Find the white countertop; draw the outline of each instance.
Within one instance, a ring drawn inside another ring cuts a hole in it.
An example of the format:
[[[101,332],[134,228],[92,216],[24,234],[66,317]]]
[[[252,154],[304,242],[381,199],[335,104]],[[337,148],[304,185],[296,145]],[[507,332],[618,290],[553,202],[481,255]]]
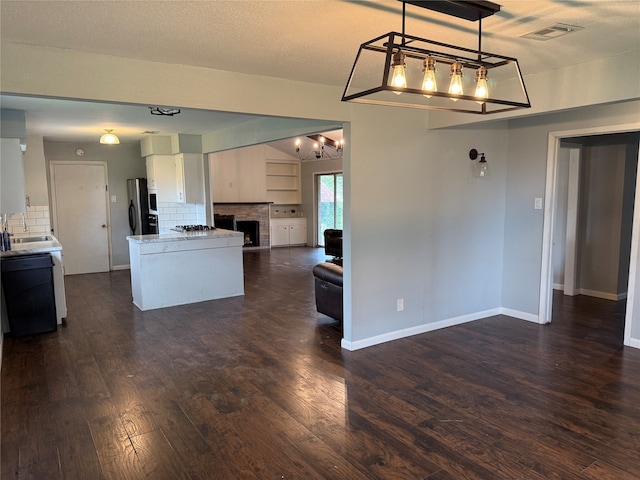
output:
[[[12,241],[11,246],[11,250],[0,252],[0,257],[6,257],[44,253],[49,253],[62,250],[62,246],[55,237],[51,235],[46,235],[53,239],[50,241],[41,241],[35,242],[19,243]]]
[[[172,242],[175,241],[183,241],[209,239],[214,239],[226,237],[242,237],[244,236],[243,232],[220,229],[219,228],[215,230],[187,232],[178,232],[166,234],[163,233],[159,234],[139,235],[129,236],[125,237],[131,242],[142,243]]]

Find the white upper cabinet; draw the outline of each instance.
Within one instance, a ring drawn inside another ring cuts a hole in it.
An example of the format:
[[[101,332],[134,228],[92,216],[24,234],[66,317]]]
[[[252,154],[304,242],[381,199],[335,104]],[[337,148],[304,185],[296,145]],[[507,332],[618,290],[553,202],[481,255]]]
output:
[[[180,203],[199,204],[204,204],[204,177],[203,158],[202,154],[189,154],[185,153],[175,155],[176,187],[176,201]]]
[[[24,169],[20,141],[18,138],[1,138],[0,164],[1,168],[0,173],[1,188],[0,195],[0,213],[26,213]]]
[[[176,180],[176,173],[175,160],[173,155],[151,155],[146,158],[148,189],[156,189],[158,202],[176,202],[177,195]]]
[[[203,158],[202,154],[192,154],[182,153],[174,155],[152,155],[147,157],[147,172],[148,188],[157,190],[158,202],[204,204],[204,179]]]
[[[258,147],[248,147],[209,154],[213,203],[259,203],[267,201],[266,184],[266,162],[263,148]]]

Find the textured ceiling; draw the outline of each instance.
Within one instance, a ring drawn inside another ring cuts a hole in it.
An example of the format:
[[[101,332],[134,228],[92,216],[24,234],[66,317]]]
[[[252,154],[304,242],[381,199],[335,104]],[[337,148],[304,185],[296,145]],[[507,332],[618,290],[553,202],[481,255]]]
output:
[[[339,0],[273,1],[50,1],[2,1],[0,5],[0,37],[2,41],[86,51],[174,64],[182,64],[338,86],[344,85],[351,69],[359,44],[390,31],[402,31],[402,3],[394,0],[372,2]],[[502,0],[500,12],[483,20],[483,51],[518,57],[524,76],[571,65],[640,50],[640,1],[590,0]],[[407,5],[406,33],[470,48],[477,48],[477,22],[471,22]],[[557,23],[576,25],[585,29],[547,41],[524,39],[520,36]]]

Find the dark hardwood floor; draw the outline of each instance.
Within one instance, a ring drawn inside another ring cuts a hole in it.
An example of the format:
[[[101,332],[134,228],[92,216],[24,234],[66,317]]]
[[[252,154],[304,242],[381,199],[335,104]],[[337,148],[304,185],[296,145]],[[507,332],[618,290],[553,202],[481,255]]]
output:
[[[325,256],[313,248],[245,252],[246,296],[140,313],[131,303],[129,271],[66,277],[69,318],[55,333],[25,338],[5,338],[2,372],[2,479],[103,479],[438,479],[640,479],[640,351],[622,347],[624,304],[583,297],[555,297],[554,323],[546,326],[498,316],[352,352],[340,350],[340,330],[332,320],[315,312],[311,268]]]

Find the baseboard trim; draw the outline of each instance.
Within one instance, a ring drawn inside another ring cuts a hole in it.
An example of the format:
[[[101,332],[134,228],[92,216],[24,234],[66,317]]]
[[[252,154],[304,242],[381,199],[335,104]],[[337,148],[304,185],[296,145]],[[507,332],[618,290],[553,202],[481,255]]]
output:
[[[538,315],[511,309],[502,307],[498,309],[500,314],[535,323],[540,323]]]
[[[452,318],[432,323],[424,324],[379,335],[352,342],[342,339],[341,344],[342,348],[351,351],[359,350],[368,347],[391,341],[448,327],[462,324],[500,314],[499,308],[484,311]]]
[[[122,265],[112,266],[112,271],[123,270],[129,270],[131,265],[127,264],[126,265]]]
[[[625,292],[620,294],[604,292],[597,291],[585,289],[579,289],[578,292],[579,294],[608,300],[618,301],[627,298],[627,293]]]
[[[630,339],[629,339],[628,343],[625,343],[625,345],[630,347],[640,349],[640,339],[632,338]]]

